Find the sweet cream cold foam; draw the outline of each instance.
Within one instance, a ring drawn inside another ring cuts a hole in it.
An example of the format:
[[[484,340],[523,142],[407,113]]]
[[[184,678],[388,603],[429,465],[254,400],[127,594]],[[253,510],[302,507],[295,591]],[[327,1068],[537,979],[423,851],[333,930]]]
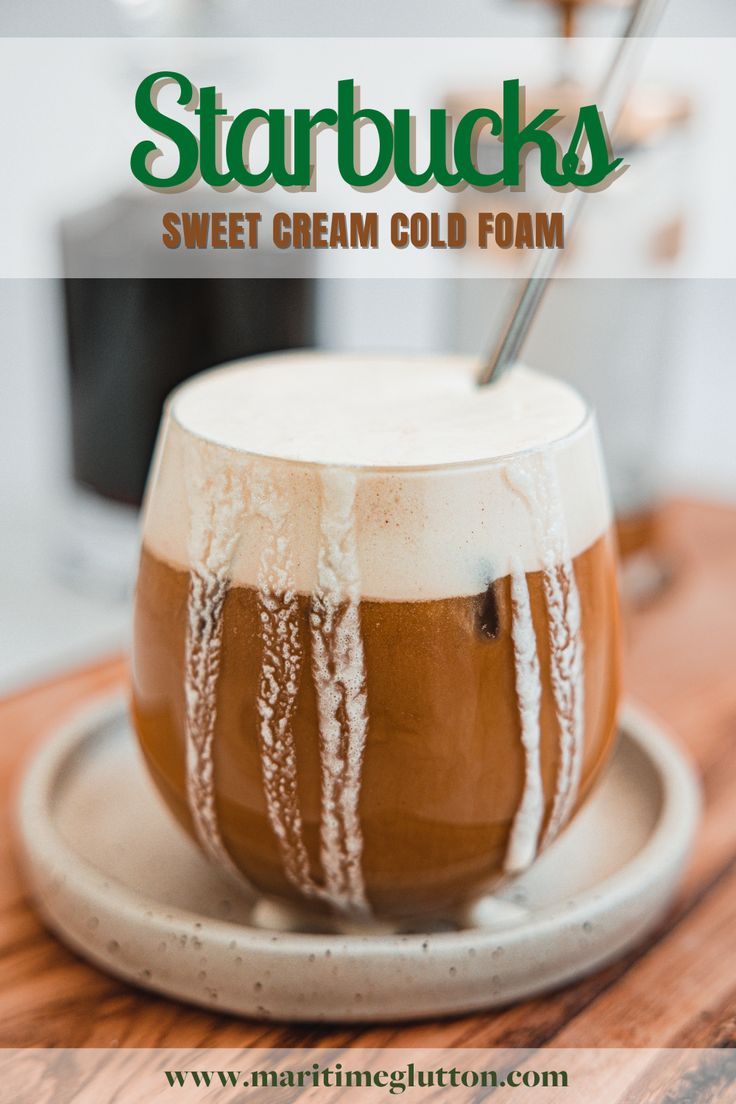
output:
[[[272,538],[274,508],[282,514],[281,526],[291,548],[291,578],[298,592],[312,593],[317,585],[322,538],[325,467],[352,484],[352,521],[360,598],[411,601],[479,594],[497,577],[543,569],[551,548],[540,537],[539,516],[520,489],[526,460],[533,464],[544,454],[547,477],[554,481],[567,555],[575,556],[589,547],[608,529],[611,519],[594,423],[577,393],[563,383],[519,365],[497,383],[482,389],[475,385],[476,362],[469,358],[357,356],[300,352],[255,358],[202,374],[180,388],[173,396],[146,515],[144,539],[152,553],[186,570],[192,563],[192,533],[207,544],[209,527],[241,519],[230,534],[227,571],[230,585],[257,586],[264,545]],[[221,508],[213,509],[213,492]]]

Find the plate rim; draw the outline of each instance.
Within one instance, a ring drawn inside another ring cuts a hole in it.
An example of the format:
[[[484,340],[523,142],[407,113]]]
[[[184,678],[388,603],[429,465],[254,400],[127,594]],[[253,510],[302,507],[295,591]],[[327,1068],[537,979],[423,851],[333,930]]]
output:
[[[525,921],[445,932],[393,933],[326,933],[277,931],[206,916],[208,938],[219,944],[228,944],[236,937],[239,949],[255,953],[298,954],[306,950],[319,955],[329,950],[333,956],[373,956],[388,961],[430,940],[435,954],[445,949],[455,954],[467,943],[479,951],[503,941],[508,947],[558,931],[561,921],[567,927],[594,920],[674,875],[687,860],[695,837],[702,803],[700,785],[690,758],[670,737],[668,727],[651,712],[626,700],[619,713],[619,737],[636,745],[653,765],[662,786],[662,804],[657,821],[642,848],[618,870],[565,902],[550,904]],[[168,931],[172,923],[197,931],[204,918],[195,911],[166,905],[134,891],[81,856],[55,829],[52,803],[64,769],[103,724],[125,721],[128,710],[127,698],[120,691],[94,698],[48,734],[24,766],[16,804],[15,824],[25,869],[35,886],[34,872],[39,868],[64,870],[66,879],[92,906],[99,902],[107,912],[112,906],[120,917],[139,925],[144,911],[149,926]],[[46,916],[54,917],[34,891],[34,898]]]

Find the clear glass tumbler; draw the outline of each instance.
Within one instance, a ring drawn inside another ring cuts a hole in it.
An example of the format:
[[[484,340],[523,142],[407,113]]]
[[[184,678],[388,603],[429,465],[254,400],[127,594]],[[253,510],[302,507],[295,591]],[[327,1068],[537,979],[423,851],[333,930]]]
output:
[[[586,411],[573,431],[542,446],[480,461],[418,466],[354,467],[268,456],[228,447],[195,433],[178,415],[190,382],[174,393],[165,413],[148,493],[135,611],[132,714],[148,768],[166,803],[211,860],[266,896],[362,920],[449,914],[505,877],[526,870],[569,822],[599,775],[613,746],[619,681],[616,569],[609,502],[593,415]],[[207,376],[247,370],[238,364]]]

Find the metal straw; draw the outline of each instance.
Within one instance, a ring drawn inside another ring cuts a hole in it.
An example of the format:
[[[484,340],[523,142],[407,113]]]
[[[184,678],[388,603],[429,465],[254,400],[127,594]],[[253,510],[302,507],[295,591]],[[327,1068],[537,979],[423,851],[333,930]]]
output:
[[[492,351],[483,364],[477,378],[478,385],[485,385],[500,378],[501,374],[517,360],[542,298],[561,256],[561,250],[543,250],[530,275],[523,280],[506,322]],[[633,80],[632,63],[641,39],[653,35],[667,0],[636,0],[625,32],[619,43],[602,86],[597,101],[612,135],[619,120]],[[586,194],[579,189],[570,193],[562,208],[566,235],[570,233]]]

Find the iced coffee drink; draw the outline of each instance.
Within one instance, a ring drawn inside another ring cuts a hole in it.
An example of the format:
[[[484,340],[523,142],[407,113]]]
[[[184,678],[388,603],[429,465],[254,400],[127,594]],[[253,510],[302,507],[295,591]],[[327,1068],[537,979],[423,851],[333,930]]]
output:
[[[167,407],[148,492],[135,617],[132,712],[148,768],[166,803],[211,861],[260,893],[343,916],[400,918],[448,912],[530,865],[566,829],[612,751],[618,691],[618,619],[610,507],[593,418],[574,389],[520,365],[488,388],[476,388],[472,361],[460,358],[355,357],[300,353],[252,359],[203,374],[176,390]]]

